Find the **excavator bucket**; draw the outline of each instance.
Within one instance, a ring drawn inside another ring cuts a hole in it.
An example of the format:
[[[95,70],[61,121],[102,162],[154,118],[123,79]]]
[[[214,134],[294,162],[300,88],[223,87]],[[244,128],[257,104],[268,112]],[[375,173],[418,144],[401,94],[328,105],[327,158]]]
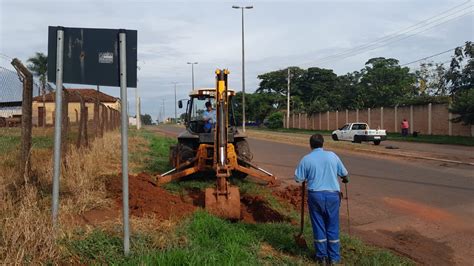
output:
[[[235,186],[227,186],[227,193],[219,193],[216,188],[206,188],[205,193],[205,209],[210,213],[220,217],[228,219],[235,220],[241,219],[240,196],[239,188]]]

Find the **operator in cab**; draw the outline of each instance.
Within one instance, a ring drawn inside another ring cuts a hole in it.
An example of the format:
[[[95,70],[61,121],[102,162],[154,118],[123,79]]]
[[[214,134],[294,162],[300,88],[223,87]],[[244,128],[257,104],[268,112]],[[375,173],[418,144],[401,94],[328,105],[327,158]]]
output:
[[[211,102],[207,102],[205,103],[206,109],[203,114],[203,119],[205,122],[204,127],[204,131],[207,133],[211,132],[211,130],[214,126],[216,121],[216,112],[212,107],[212,106]]]

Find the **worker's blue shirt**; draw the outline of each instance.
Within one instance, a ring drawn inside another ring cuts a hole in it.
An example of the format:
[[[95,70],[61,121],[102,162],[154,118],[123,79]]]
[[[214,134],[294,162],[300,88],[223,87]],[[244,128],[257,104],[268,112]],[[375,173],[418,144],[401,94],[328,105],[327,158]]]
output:
[[[205,110],[203,113],[203,117],[207,122],[212,123],[212,124],[216,122],[216,111],[214,110],[209,111]]]
[[[312,152],[303,157],[295,171],[295,181],[300,182],[307,181],[308,190],[313,191],[340,191],[340,188],[338,180],[338,176],[342,177],[348,175],[347,171],[339,157],[334,152],[322,150],[323,148],[312,149]]]

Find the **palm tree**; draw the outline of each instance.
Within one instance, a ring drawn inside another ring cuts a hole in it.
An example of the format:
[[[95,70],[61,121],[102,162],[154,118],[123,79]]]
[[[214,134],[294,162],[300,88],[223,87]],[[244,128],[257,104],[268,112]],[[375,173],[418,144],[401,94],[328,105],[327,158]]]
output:
[[[35,75],[39,77],[41,84],[40,88],[40,92],[37,94],[41,94],[43,99],[43,107],[44,113],[43,111],[44,116],[42,122],[43,120],[43,127],[45,126],[46,122],[46,118],[45,97],[46,92],[47,64],[47,56],[44,54],[40,52],[36,52],[35,56],[31,57],[26,61],[30,63],[27,67],[35,74]]]

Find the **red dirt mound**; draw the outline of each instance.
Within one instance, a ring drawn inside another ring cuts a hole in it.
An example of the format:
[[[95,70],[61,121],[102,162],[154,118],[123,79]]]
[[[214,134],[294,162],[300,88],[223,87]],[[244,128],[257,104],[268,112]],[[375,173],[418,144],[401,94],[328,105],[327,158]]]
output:
[[[283,190],[275,191],[272,193],[276,196],[280,198],[289,203],[299,210],[301,207],[301,187],[299,186],[289,186]],[[306,206],[307,198],[307,194],[306,192],[305,199],[305,204]]]
[[[153,184],[151,176],[145,173],[141,173],[137,175],[129,175],[129,204],[131,214],[140,217],[149,214],[155,215],[158,219],[163,220],[168,219],[171,217],[182,217],[194,211],[197,208],[191,204],[186,202],[180,197],[169,193],[169,192],[162,188]],[[122,204],[122,181],[120,177],[111,179],[108,183],[107,188],[111,197],[115,198],[117,203],[120,205]]]
[[[255,223],[278,222],[289,221],[289,218],[283,215],[269,207],[267,202],[261,196],[256,196],[244,195],[241,199],[241,212],[243,221],[249,223]]]

